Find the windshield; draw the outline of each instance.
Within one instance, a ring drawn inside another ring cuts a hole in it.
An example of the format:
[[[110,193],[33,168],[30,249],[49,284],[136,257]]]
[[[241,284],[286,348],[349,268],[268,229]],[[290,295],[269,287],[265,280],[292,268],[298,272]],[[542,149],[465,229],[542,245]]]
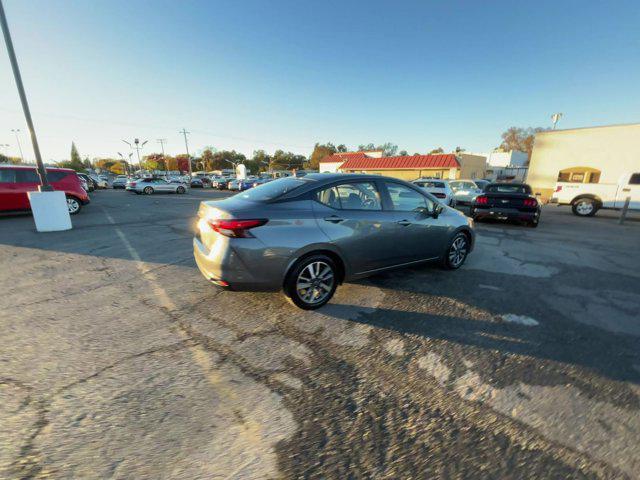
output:
[[[531,189],[529,185],[523,184],[491,184],[486,187],[485,192],[490,193],[512,193],[527,194],[531,194]]]
[[[263,184],[241,193],[237,195],[244,200],[254,201],[258,202],[271,200],[291,191],[307,183],[305,180],[293,177],[287,177]]]

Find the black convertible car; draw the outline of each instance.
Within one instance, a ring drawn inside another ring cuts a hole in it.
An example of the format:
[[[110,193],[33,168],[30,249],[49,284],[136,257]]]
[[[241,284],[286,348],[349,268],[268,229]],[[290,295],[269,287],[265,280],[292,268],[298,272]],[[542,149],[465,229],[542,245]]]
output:
[[[481,220],[487,218],[499,220],[515,220],[523,222],[532,227],[538,227],[541,210],[539,203],[536,198],[532,194],[532,189],[528,184],[518,183],[491,183],[485,187],[484,193],[476,197],[473,202],[470,211],[470,216],[475,220]]]

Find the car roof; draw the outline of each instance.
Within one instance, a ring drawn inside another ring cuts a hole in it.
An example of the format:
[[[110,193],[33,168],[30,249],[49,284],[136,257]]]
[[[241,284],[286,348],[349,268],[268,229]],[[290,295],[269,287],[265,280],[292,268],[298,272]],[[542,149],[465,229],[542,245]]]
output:
[[[37,165],[22,165],[4,164],[0,164],[0,168],[5,168],[28,169],[37,169]],[[46,170],[58,171],[75,172],[73,169],[66,168],[60,167],[45,166]]]

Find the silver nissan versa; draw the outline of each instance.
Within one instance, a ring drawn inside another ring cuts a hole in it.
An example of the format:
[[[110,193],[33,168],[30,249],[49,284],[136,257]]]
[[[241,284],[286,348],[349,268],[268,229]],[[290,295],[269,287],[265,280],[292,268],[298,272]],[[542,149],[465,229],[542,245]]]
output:
[[[194,246],[195,261],[205,278],[218,286],[237,291],[282,290],[293,303],[303,309],[319,308],[330,300],[338,284],[386,270],[427,261],[439,261],[444,268],[455,269],[460,267],[473,247],[475,234],[472,220],[461,213],[438,202],[436,198],[418,187],[404,181],[380,176],[348,174],[311,174],[300,178],[288,177],[267,183],[220,201],[205,201],[200,204]]]

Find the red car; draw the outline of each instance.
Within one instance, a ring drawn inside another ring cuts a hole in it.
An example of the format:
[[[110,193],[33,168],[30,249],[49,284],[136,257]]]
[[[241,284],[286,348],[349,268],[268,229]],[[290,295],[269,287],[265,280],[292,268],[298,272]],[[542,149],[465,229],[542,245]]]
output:
[[[10,165],[0,165],[0,213],[11,212],[30,211],[30,205],[27,193],[31,191],[38,191],[39,179],[35,166]],[[49,182],[55,190],[65,192],[70,215],[80,212],[82,206],[90,202],[88,194],[82,187],[80,180],[75,171],[63,168],[47,168]]]

